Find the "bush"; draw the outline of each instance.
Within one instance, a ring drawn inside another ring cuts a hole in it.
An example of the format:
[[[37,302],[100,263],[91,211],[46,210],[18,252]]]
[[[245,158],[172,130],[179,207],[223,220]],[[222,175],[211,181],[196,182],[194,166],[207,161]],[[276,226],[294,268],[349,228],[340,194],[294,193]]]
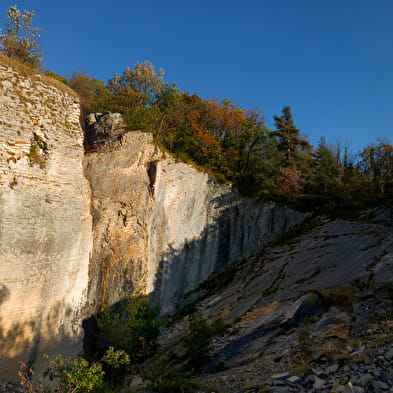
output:
[[[212,338],[212,330],[206,321],[205,321],[200,313],[196,313],[191,316],[189,330],[182,337],[182,342],[187,352],[189,363],[195,372],[200,372],[208,360],[208,354]]]
[[[147,382],[146,389],[159,393],[183,393],[188,390],[191,386],[190,381],[186,379],[180,371],[176,368],[168,366],[167,362],[161,358],[154,366],[150,367],[148,371],[142,372],[141,373],[143,380]]]
[[[55,380],[57,383],[54,391],[61,393],[78,393],[101,392],[108,391],[108,384],[113,388],[124,380],[116,378],[119,374],[119,370],[124,374],[130,362],[129,356],[123,351],[115,351],[113,347],[110,347],[100,361],[90,363],[89,361],[81,357],[63,359],[59,354],[56,359],[50,362],[50,366],[44,373],[51,381]]]
[[[96,317],[99,330],[98,338],[99,342],[98,345],[101,350],[105,350],[111,346],[118,350],[125,350],[129,356],[132,363],[138,363],[153,355],[157,347],[157,339],[162,321],[158,319],[159,309],[151,306],[150,301],[147,295],[141,295],[132,297],[109,308]]]
[[[44,72],[44,76],[45,75],[58,81],[68,86],[68,82],[67,78],[64,77],[56,73],[49,70],[47,70]]]
[[[74,358],[63,359],[61,355],[58,355],[57,358],[50,363],[50,367],[45,371],[44,376],[48,376],[51,381],[56,380],[57,382],[55,389],[56,392],[63,393],[81,393],[96,392],[102,390],[104,386],[104,377],[105,373],[102,369],[102,364],[98,362],[91,364],[86,360],[80,357]]]

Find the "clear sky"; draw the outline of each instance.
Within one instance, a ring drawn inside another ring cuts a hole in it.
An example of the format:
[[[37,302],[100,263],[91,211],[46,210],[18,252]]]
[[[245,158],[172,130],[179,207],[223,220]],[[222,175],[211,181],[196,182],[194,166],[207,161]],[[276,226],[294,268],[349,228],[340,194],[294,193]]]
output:
[[[166,82],[175,82],[181,89],[205,98],[228,98],[244,108],[261,109],[269,126],[273,126],[272,116],[280,114],[283,106],[290,105],[297,126],[307,135],[314,145],[322,134],[329,142],[339,137],[356,149],[385,135],[393,142],[393,0],[158,0],[140,1],[128,0],[50,0],[0,0],[0,26],[4,26],[8,7],[16,4],[20,9],[35,10],[34,25],[43,28],[41,39],[45,68],[67,76],[77,70],[84,70],[91,76],[105,81],[138,62],[149,60],[158,68],[164,68]]]

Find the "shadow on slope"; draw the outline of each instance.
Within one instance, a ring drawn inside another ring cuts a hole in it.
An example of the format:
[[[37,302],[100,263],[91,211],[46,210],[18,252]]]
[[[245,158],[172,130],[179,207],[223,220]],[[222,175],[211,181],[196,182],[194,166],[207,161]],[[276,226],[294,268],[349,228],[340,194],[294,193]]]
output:
[[[221,213],[207,224],[198,238],[184,239],[181,247],[175,249],[172,244],[168,244],[163,250],[162,254],[158,256],[159,260],[154,282],[154,289],[150,296],[154,303],[160,305],[162,312],[171,312],[184,305],[184,296],[210,277],[221,272],[230,265],[238,262],[256,252],[263,246],[271,242],[303,221],[305,216],[300,213],[278,206],[272,203],[262,203],[251,199],[229,200],[234,195],[230,195],[214,199],[211,203],[212,209],[218,209]],[[189,297],[187,302],[195,300]]]

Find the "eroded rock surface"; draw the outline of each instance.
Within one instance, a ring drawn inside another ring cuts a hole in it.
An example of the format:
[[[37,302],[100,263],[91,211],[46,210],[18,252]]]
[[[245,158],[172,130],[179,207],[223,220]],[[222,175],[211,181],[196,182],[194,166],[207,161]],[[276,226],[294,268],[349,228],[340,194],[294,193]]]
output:
[[[86,161],[86,175],[91,183],[93,198],[94,234],[94,248],[92,260],[90,296],[91,302],[98,301],[97,308],[106,303],[113,303],[137,289],[150,293],[164,312],[173,310],[176,302],[181,302],[181,297],[215,272],[223,270],[227,265],[249,255],[281,234],[303,221],[303,214],[269,203],[262,203],[242,197],[229,185],[217,183],[212,177],[166,155],[154,145],[151,134],[136,132],[110,132],[107,127],[111,122],[107,113],[104,119],[99,117],[96,125],[91,125],[96,136],[106,134],[110,136],[104,144],[101,136],[97,140],[97,145],[92,147]],[[105,132],[100,132],[100,122],[105,124]]]
[[[330,392],[336,387],[343,389],[348,382],[356,384],[368,368],[375,370],[374,383],[368,391],[372,391],[378,383],[388,384],[388,391],[393,385],[381,371],[390,369],[393,356],[392,346],[393,306],[393,212],[385,208],[374,208],[352,220],[317,217],[307,220],[292,235],[271,244],[252,256],[200,286],[196,291],[202,299],[194,306],[219,333],[214,337],[210,353],[210,360],[201,379],[216,386],[238,387],[240,391],[255,384],[257,392],[266,390],[265,381],[269,390],[294,392],[305,391],[317,391]],[[181,352],[181,343],[179,338],[187,329],[189,317],[182,317],[164,331],[161,340],[166,356],[171,359]],[[286,375],[285,382],[280,379],[282,375]],[[316,377],[325,379],[320,382]]]
[[[20,71],[3,64],[0,60],[0,369],[3,376],[14,377],[18,368],[17,360],[22,360],[39,368],[43,353],[73,355],[81,351],[83,310],[87,299],[89,254],[92,248],[92,222],[90,214],[90,189],[82,171],[83,149],[83,134],[79,122],[79,101],[67,88],[59,89],[39,75],[23,75]]]

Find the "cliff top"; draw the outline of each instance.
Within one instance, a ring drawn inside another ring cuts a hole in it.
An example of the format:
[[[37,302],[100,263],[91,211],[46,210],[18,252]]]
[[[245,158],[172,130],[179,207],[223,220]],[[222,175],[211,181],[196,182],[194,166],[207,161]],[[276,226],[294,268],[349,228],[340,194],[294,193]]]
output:
[[[38,69],[27,66],[23,64],[16,59],[10,58],[0,53],[0,65],[10,67],[17,71],[21,76],[29,78],[33,80],[37,80],[39,79],[47,84],[52,86],[58,89],[63,92],[71,95],[79,99],[78,94],[69,87],[63,83],[42,73]]]

